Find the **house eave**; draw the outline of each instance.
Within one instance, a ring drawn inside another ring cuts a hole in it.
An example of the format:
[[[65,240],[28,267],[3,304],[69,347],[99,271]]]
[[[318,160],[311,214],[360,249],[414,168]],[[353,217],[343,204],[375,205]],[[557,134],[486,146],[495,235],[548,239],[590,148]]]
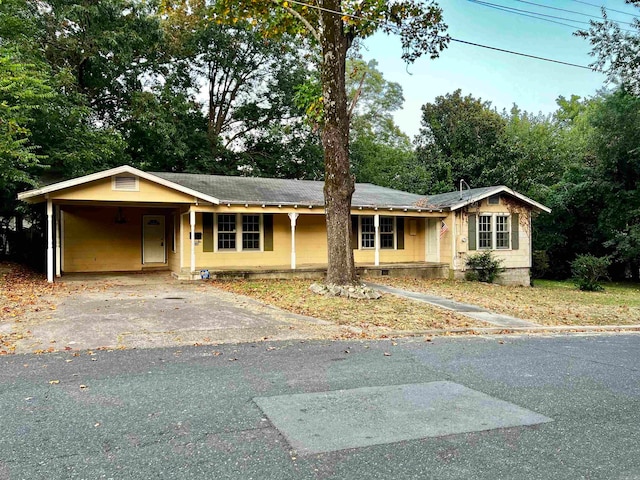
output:
[[[453,211],[477,202],[496,194],[502,193],[506,193],[516,198],[522,202],[528,205],[533,209],[545,212],[550,214],[551,209],[505,186],[498,186],[493,189],[478,195],[463,200],[450,206],[450,209]]]
[[[213,197],[164,179],[154,175],[137,169],[127,165],[76,178],[19,193],[17,199],[29,203],[39,203],[46,199],[48,195],[54,192],[78,186],[83,184],[126,173],[131,174],[166,187],[186,194],[198,199],[214,204],[220,204],[219,199]]]

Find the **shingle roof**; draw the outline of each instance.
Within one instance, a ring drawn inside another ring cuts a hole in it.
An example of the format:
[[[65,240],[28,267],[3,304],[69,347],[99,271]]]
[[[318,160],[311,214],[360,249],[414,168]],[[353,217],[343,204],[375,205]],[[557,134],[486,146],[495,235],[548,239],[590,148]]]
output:
[[[319,181],[281,179],[267,178],[227,176],[158,172],[150,172],[155,176],[218,199],[223,203],[281,204],[290,205],[294,204],[320,206],[324,206],[323,182]],[[381,207],[411,207],[425,197],[409,193],[365,183],[357,183],[351,204],[356,207],[376,206]]]
[[[449,192],[425,197],[420,203],[431,207],[448,209],[456,206],[460,204],[468,204],[491,195],[497,190],[507,187],[497,186],[499,187],[494,186],[488,187],[476,188],[458,191]]]
[[[503,185],[486,187],[469,189],[424,197],[415,204],[419,206],[430,209],[456,210],[462,207],[482,200],[493,195],[500,194],[506,194],[519,200],[534,209],[542,211],[551,212],[549,208]]]

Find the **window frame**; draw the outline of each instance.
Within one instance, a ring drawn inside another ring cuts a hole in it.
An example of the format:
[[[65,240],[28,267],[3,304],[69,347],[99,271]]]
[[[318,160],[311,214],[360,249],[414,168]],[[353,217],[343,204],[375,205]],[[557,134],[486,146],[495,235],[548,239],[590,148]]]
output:
[[[225,213],[217,213],[214,221],[215,235],[215,251],[230,252],[239,250],[237,241],[238,231],[237,214]],[[221,217],[228,217],[233,218],[233,230],[220,230],[220,223]],[[230,243],[233,240],[233,247],[221,247],[221,235],[229,235],[228,239]]]
[[[495,250],[511,250],[511,216],[508,214],[494,214],[495,232]],[[505,219],[503,226],[507,226],[505,230],[499,230],[499,224],[498,219]],[[506,246],[502,245],[500,240],[502,236],[502,241],[506,240]]]
[[[478,215],[477,234],[477,246],[478,250],[493,250],[494,242],[494,229],[493,214],[482,213]],[[488,230],[483,230],[483,227],[488,225]],[[481,221],[484,219],[488,219],[488,223]],[[485,244],[488,240],[488,246]]]
[[[264,221],[262,213],[215,213],[214,224],[214,252],[228,253],[231,252],[264,252]],[[223,215],[227,215],[233,217],[235,222],[235,230],[232,232],[221,232],[219,228],[219,218]],[[220,233],[234,233],[235,248],[220,248]],[[257,231],[245,231],[244,217],[258,217]],[[244,248],[245,234],[257,234],[258,248]]]
[[[476,249],[479,250],[503,251],[512,250],[512,218],[511,214],[503,212],[497,213],[477,213],[476,238]],[[505,219],[504,223],[506,230],[498,231],[498,218]],[[489,230],[482,230],[482,227],[488,223],[483,223],[482,219],[489,219]],[[489,247],[484,243],[489,240]],[[482,236],[482,234],[489,234],[489,236]],[[499,238],[502,244],[499,247]]]
[[[375,222],[375,217],[372,215],[363,215],[358,217],[359,235],[358,233],[359,240],[358,244],[360,250],[374,250],[376,247]],[[370,226],[371,230],[367,230],[365,233],[364,224],[364,220],[366,219],[368,224],[370,219]],[[371,246],[365,246],[365,234],[367,235],[367,241],[371,242]]]
[[[395,250],[397,247],[397,228],[396,217],[390,216],[380,216],[379,218],[380,222],[379,227],[380,249],[389,250]],[[391,232],[383,232],[383,220],[391,220]],[[391,237],[391,246],[384,246],[383,239],[383,235]]]
[[[263,230],[262,223],[262,218],[261,214],[241,214],[241,244],[240,242],[241,251],[262,251],[262,234]],[[257,230],[245,231],[245,218],[249,217],[257,217]],[[257,235],[257,239],[249,240],[253,243],[257,241],[257,248],[251,248],[245,247],[245,235]]]

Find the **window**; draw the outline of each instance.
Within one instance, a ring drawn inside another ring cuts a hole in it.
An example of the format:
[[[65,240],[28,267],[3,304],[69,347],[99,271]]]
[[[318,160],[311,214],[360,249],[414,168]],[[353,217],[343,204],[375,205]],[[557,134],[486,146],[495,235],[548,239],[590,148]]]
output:
[[[480,215],[478,218],[478,247],[481,249],[492,249],[492,215]]]
[[[260,215],[242,215],[242,250],[260,250]]]
[[[361,216],[360,219],[361,223],[360,227],[361,231],[361,248],[365,249],[369,248],[375,248],[375,239],[374,216]]]
[[[392,217],[380,217],[380,248],[385,249],[392,249],[396,246],[394,244],[395,236],[395,219]]]
[[[217,214],[215,238],[217,238],[217,251],[262,251],[263,247],[263,215],[259,214]]]
[[[506,215],[495,215],[496,231],[496,249],[506,249],[510,248],[509,242],[510,236],[509,221],[509,217]]]
[[[486,213],[484,214],[473,214],[469,216],[469,250],[484,249],[486,250],[491,249],[505,250],[512,249],[517,250],[519,246],[518,231],[512,232],[511,229],[512,225],[518,225],[518,214],[497,213],[493,214]]]
[[[497,194],[489,196],[487,201],[488,205],[499,205],[500,203],[500,195],[498,194]]]
[[[218,250],[236,250],[236,214],[218,214]]]

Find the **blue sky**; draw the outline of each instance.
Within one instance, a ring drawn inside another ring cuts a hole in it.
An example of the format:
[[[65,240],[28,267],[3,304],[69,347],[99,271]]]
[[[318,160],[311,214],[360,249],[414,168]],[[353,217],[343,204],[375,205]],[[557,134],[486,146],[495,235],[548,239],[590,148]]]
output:
[[[435,60],[423,58],[408,66],[401,60],[401,47],[397,38],[377,34],[365,41],[361,54],[366,59],[376,59],[382,72],[387,80],[397,82],[403,87],[405,102],[403,110],[394,115],[399,127],[413,138],[420,128],[420,107],[437,96],[452,92],[459,87],[463,92],[490,102],[499,110],[508,109],[515,103],[523,110],[546,114],[555,111],[557,97],[561,95],[568,97],[573,94],[588,97],[604,86],[605,76],[593,71],[526,58],[454,42]],[[501,11],[464,0],[439,0],[450,36],[458,39],[587,66],[593,59],[589,55],[590,47],[588,41],[572,35],[574,29],[565,26]],[[485,0],[493,4],[588,22],[588,17],[543,8],[515,0]],[[527,0],[533,3],[555,7],[600,17],[599,9],[574,0]],[[589,3],[636,14],[640,11],[619,0],[584,0]],[[610,18],[630,22],[632,17],[609,11]]]

